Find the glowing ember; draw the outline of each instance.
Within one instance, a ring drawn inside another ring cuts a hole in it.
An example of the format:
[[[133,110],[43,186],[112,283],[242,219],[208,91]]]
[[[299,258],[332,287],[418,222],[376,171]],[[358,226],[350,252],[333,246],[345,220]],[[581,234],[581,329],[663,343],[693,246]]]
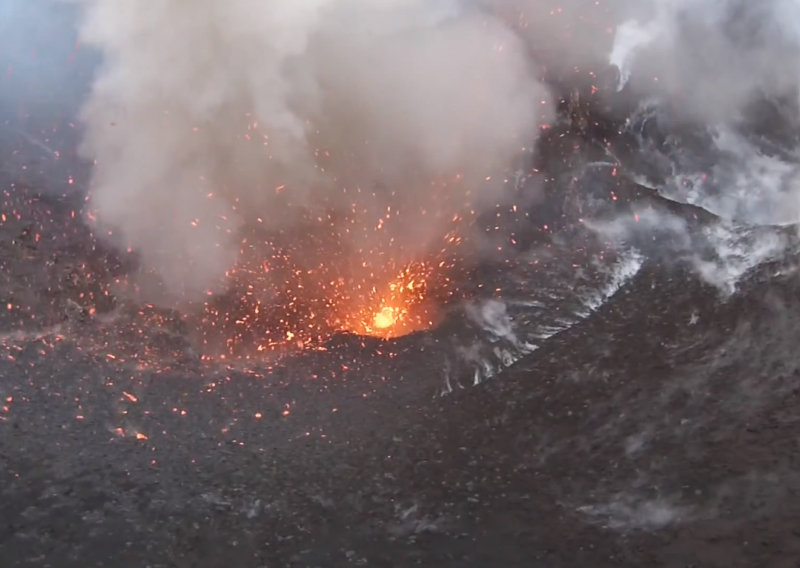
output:
[[[383,330],[392,326],[395,322],[397,317],[394,308],[388,307],[384,307],[374,316],[373,324],[376,329]]]
[[[228,273],[230,290],[222,295],[210,295],[197,318],[189,322],[207,356],[220,359],[257,357],[262,353],[301,349],[324,350],[326,342],[337,334],[356,334],[388,339],[431,328],[440,321],[442,306],[450,302],[456,292],[453,278],[456,265],[462,270],[460,224],[463,228],[462,216],[453,216],[453,229],[444,234],[439,246],[419,255],[419,259],[400,263],[372,237],[367,247],[354,249],[341,235],[353,226],[324,217],[311,219],[297,231],[278,234],[255,230],[243,238],[239,264]],[[385,225],[375,231],[385,231]]]

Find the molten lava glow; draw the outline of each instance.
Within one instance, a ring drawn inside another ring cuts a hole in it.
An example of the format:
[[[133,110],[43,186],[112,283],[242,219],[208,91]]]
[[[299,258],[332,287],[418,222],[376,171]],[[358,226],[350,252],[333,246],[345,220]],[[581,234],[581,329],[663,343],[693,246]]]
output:
[[[394,308],[388,307],[384,307],[375,316],[373,320],[373,326],[379,330],[384,330],[391,327],[395,322],[397,318]]]
[[[455,282],[466,282],[461,273],[469,269],[463,244],[477,219],[473,198],[474,189],[492,178],[465,180],[463,175],[450,173],[429,181],[412,181],[430,188],[422,199],[382,187],[372,190],[342,188],[342,195],[318,200],[311,205],[292,203],[292,189],[281,185],[273,189],[285,202],[286,226],[263,220],[256,209],[251,211],[210,191],[206,198],[230,209],[215,228],[223,241],[239,241],[235,265],[226,272],[218,291],[207,291],[203,304],[191,304],[183,313],[182,323],[205,360],[228,360],[258,358],[263,354],[301,349],[324,350],[331,339],[341,333],[390,339],[431,328],[441,320],[442,307],[459,294]],[[250,144],[259,125],[248,123],[242,144]],[[228,225],[228,218],[242,218],[242,225],[233,231]],[[325,169],[327,150],[318,155],[321,171]],[[190,220],[191,227],[199,226],[197,220]]]
[[[399,263],[384,249],[373,242],[363,249],[353,249],[341,235],[351,227],[326,220],[310,224],[291,234],[275,237],[255,232],[242,242],[240,262],[229,274],[230,292],[221,296],[210,296],[199,316],[189,321],[207,356],[214,359],[247,358],[256,357],[261,353],[301,349],[324,350],[326,342],[338,333],[351,334],[388,339],[431,328],[439,321],[442,305],[448,303],[456,292],[452,278],[454,267],[463,265],[458,256],[462,239],[456,229],[462,222],[461,216],[452,217],[453,229],[421,259]],[[380,225],[375,231],[386,230]]]

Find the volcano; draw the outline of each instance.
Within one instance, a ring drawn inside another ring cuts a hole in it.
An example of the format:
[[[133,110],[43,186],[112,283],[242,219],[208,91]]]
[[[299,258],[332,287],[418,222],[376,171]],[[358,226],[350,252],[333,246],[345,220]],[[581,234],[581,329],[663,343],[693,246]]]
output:
[[[137,259],[104,247],[80,215],[88,188],[88,166],[73,158],[78,129],[58,118],[22,117],[11,111],[0,128],[2,199],[0,231],[0,555],[4,566],[216,567],[223,566],[530,567],[794,566],[800,556],[795,458],[800,431],[800,370],[793,331],[800,320],[800,249],[795,225],[764,222],[776,209],[730,208],[724,192],[740,178],[741,148],[757,148],[765,172],[784,171],[795,153],[783,102],[768,100],[720,145],[720,131],[673,121],[663,110],[601,81],[550,79],[562,98],[561,109],[534,151],[522,157],[514,191],[542,185],[544,200],[523,206],[500,204],[474,221],[494,251],[459,260],[435,302],[436,320],[395,337],[340,329],[290,349],[222,359],[208,355],[196,319],[118,294]],[[214,305],[236,325],[241,295],[221,296]],[[392,326],[395,311],[381,307],[373,320],[377,328]],[[282,338],[294,328],[266,319],[262,329],[279,329]],[[257,347],[258,333],[236,335],[244,346]]]

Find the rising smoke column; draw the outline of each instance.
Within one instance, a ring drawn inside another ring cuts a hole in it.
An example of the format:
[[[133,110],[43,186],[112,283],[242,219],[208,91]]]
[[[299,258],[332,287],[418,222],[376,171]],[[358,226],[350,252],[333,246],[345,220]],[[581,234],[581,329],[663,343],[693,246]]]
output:
[[[269,229],[289,230],[303,219],[324,218],[333,210],[358,214],[344,232],[358,251],[368,239],[408,257],[423,249],[443,230],[455,210],[474,207],[502,191],[504,170],[516,153],[533,142],[539,121],[547,118],[548,108],[541,106],[544,90],[536,79],[538,71],[515,33],[497,18],[458,1],[426,2],[419,0],[294,0],[290,2],[242,0],[77,0],[82,8],[81,40],[99,50],[104,60],[82,114],[87,131],[81,152],[96,163],[89,207],[99,230],[121,248],[138,251],[145,266],[158,275],[168,298],[198,299],[225,286],[225,273],[238,261],[241,226],[256,222]],[[379,238],[374,236],[374,225],[388,208],[401,212]]]

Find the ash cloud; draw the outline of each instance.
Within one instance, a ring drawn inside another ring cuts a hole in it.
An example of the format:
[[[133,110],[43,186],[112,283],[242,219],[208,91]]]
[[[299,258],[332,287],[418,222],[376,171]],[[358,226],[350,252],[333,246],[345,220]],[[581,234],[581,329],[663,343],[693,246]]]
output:
[[[538,124],[551,120],[556,96],[539,82],[544,69],[556,75],[590,75],[611,62],[620,68],[620,80],[635,97],[657,96],[675,120],[713,125],[741,123],[758,99],[781,99],[800,110],[797,86],[800,66],[800,34],[794,25],[800,4],[797,0],[614,0],[534,0],[397,0],[197,1],[73,0],[26,2],[11,0],[3,9],[16,11],[0,41],[22,77],[47,77],[45,92],[56,94],[69,79],[28,64],[29,43],[36,37],[54,37],[52,61],[68,58],[73,47],[72,20],[78,12],[78,40],[101,57],[82,115],[85,134],[81,155],[95,164],[89,207],[97,231],[123,250],[135,250],[158,281],[156,300],[201,299],[226,287],[226,274],[242,256],[242,235],[246,226],[302,234],[310,224],[332,225],[354,253],[348,261],[370,273],[391,260],[401,263],[437,246],[456,212],[474,211],[503,197],[508,167],[521,150],[535,145]],[[741,220],[792,222],[800,184],[793,166],[770,178],[749,171],[732,191],[717,187],[698,197]],[[303,249],[297,257],[311,269],[321,252]],[[765,161],[735,157],[739,165]],[[751,145],[752,157],[763,157],[764,151]],[[34,25],[42,34],[24,33]]]
[[[98,229],[120,247],[135,250],[163,284],[164,299],[198,299],[225,286],[225,276],[240,256],[242,226],[255,224],[274,231],[297,229],[310,219],[338,225],[353,250],[378,250],[399,261],[423,251],[445,232],[455,212],[477,208],[504,192],[504,172],[515,155],[535,142],[537,126],[550,115],[538,69],[521,37],[502,19],[472,4],[453,0],[432,3],[419,0],[297,0],[290,2],[187,0],[75,0],[82,12],[80,38],[104,57],[82,115],[86,130],[82,153],[96,164],[89,206]]]
[[[757,224],[791,224],[800,222],[800,64],[800,3],[796,0],[766,0],[755,2],[740,0],[650,0],[642,4],[642,12],[617,26],[610,61],[621,69],[619,86],[639,97],[651,97],[659,102],[659,123],[681,127],[687,124],[708,126],[711,139],[705,154],[716,155],[715,162],[687,172],[679,165],[695,154],[690,148],[668,157],[676,174],[684,179],[679,188],[663,188],[666,195],[685,194],[686,199],[728,219]]]
[[[684,118],[712,122],[736,119],[759,97],[796,97],[800,67],[800,3],[795,0],[766,0],[759,2],[748,2],[741,0],[649,0],[643,13],[618,25],[611,61],[623,69],[623,82],[629,77],[632,88],[641,93],[667,94],[676,103],[674,111]]]

